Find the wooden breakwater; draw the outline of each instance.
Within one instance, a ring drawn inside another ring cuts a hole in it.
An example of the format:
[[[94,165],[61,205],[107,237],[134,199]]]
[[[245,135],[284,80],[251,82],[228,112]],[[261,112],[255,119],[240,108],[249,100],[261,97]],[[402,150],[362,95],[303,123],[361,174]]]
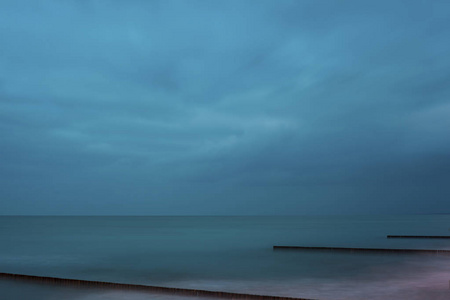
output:
[[[333,247],[315,247],[293,246],[273,246],[273,250],[312,250],[327,251],[350,252],[361,252],[396,253],[422,254],[445,254],[450,255],[450,250],[441,250],[419,249],[400,249],[370,248],[355,248]]]
[[[420,239],[450,239],[450,236],[430,236],[416,235],[418,236],[412,235],[387,235],[387,238],[403,238]]]
[[[249,299],[272,300],[312,300],[314,299],[274,296],[227,292],[192,289],[178,288],[132,284],[108,282],[73,279],[52,277],[29,275],[9,273],[0,273],[0,278],[35,282],[36,283],[41,283],[79,287],[87,287],[113,289],[126,290],[141,292],[161,293],[175,295],[197,297],[212,297],[232,299]]]

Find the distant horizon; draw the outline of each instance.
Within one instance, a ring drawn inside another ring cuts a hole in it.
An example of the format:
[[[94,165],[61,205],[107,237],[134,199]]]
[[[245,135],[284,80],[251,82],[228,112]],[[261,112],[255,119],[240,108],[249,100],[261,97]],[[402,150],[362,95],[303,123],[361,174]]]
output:
[[[87,215],[71,215],[67,214],[53,215],[36,214],[22,215],[10,215],[0,214],[0,217],[31,217],[35,216],[50,217],[301,217],[342,216],[394,216],[423,215],[449,215],[450,212],[446,213],[372,213],[350,214],[297,214],[290,214],[280,215],[274,214],[248,215],[244,214],[228,215],[213,214],[209,215],[163,215],[164,214],[158,215],[118,215]]]

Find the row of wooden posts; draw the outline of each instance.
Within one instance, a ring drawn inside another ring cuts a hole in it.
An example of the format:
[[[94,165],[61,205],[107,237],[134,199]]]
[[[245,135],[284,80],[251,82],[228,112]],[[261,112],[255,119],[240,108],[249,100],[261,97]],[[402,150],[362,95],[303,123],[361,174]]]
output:
[[[450,250],[438,249],[407,249],[383,248],[360,248],[338,247],[321,247],[299,246],[273,246],[273,250],[312,250],[327,251],[350,252],[367,252],[390,253],[398,253],[421,254],[450,254]],[[401,235],[387,235],[387,238],[396,238],[419,239],[450,239],[450,236],[433,236]]]
[[[0,278],[12,279],[62,285],[89,287],[94,287],[112,289],[130,290],[144,292],[161,293],[186,296],[209,297],[215,297],[233,299],[250,299],[273,300],[311,300],[304,298],[298,298],[260,295],[213,291],[194,289],[190,289],[166,287],[119,283],[62,278],[19,274],[7,273],[0,273]],[[391,249],[369,248],[354,248],[332,247],[315,247],[293,246],[273,246],[273,250],[312,250],[348,252],[386,252],[390,253],[433,254],[450,254],[450,250],[409,249]],[[400,236],[388,235],[387,238],[450,238],[450,236]]]
[[[101,288],[111,289],[130,290],[138,292],[146,292],[168,294],[186,296],[209,297],[214,297],[232,299],[279,300],[311,300],[313,299],[286,297],[261,295],[225,292],[219,291],[214,291],[195,289],[190,289],[154,286],[120,283],[74,279],[52,277],[29,275],[6,273],[0,273],[0,278],[3,278],[16,280],[29,281],[40,283],[56,284],[61,285],[82,287]]]

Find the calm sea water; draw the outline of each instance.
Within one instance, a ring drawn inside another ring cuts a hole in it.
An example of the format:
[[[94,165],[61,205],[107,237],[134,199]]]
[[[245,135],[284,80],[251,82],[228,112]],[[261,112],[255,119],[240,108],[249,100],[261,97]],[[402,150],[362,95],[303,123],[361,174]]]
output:
[[[273,245],[401,248],[424,249],[450,249],[450,240],[432,240],[386,239],[386,234],[417,235],[450,235],[450,215],[416,215],[412,216],[372,216],[224,217],[13,217],[8,216],[0,217],[0,272],[166,286],[321,299],[450,299],[450,256],[440,255],[381,254],[285,251],[273,251]],[[110,299],[181,299],[190,297],[141,294],[133,292],[84,289],[34,284],[0,279],[0,299],[66,299],[87,300]]]

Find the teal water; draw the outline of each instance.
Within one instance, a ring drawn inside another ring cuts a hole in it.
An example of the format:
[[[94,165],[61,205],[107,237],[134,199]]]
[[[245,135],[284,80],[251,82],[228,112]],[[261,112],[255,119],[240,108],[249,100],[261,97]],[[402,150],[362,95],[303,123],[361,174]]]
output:
[[[434,240],[386,239],[387,234],[412,235],[450,235],[450,215],[416,215],[412,216],[394,216],[222,217],[26,217],[6,216],[0,217],[0,272],[155,285],[322,299],[450,299],[450,255],[419,255],[278,251],[272,251],[273,245],[400,248],[425,249],[450,249],[450,240]],[[0,280],[0,299],[62,299],[92,300],[97,299],[148,299],[149,295],[127,292],[68,288]],[[179,299],[184,297],[153,295],[151,299]]]

